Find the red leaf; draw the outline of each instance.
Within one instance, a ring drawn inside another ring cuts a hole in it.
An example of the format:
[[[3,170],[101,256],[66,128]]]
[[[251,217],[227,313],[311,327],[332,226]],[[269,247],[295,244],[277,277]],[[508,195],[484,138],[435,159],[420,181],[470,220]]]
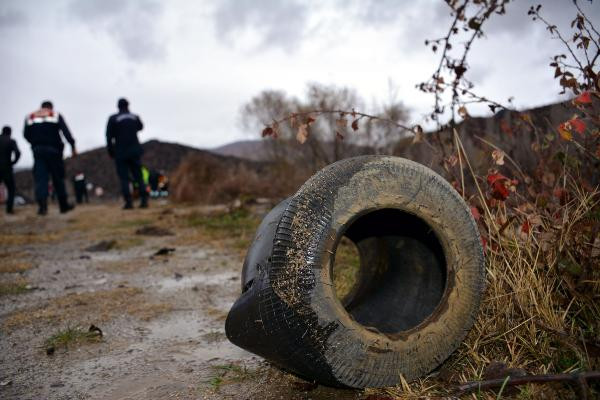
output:
[[[484,253],[484,254],[486,253],[487,245],[487,241],[482,235],[481,237],[481,241]]]
[[[592,102],[591,94],[589,91],[585,91],[587,92],[584,92],[573,100],[574,104],[578,105],[591,104]]]
[[[358,124],[358,119],[356,119],[352,122],[351,126],[354,131],[357,131],[359,129]]]
[[[492,184],[492,197],[498,200],[500,200],[505,201],[509,194],[509,191],[502,181],[498,180]]]
[[[528,220],[525,220],[522,225],[521,228],[521,232],[526,233],[524,234],[529,234],[531,226]]]
[[[570,126],[578,133],[582,135],[585,131],[586,127],[586,123],[579,119],[571,119],[569,122]]]
[[[306,120],[306,125],[309,126],[316,121],[315,120],[315,119],[309,116]]]
[[[481,216],[477,208],[473,206],[470,208],[474,219],[476,220],[474,221],[480,221],[478,220],[482,217]]]
[[[264,128],[262,132],[262,137],[272,136],[274,133],[274,129],[273,131],[272,127],[268,126],[269,127]]]
[[[338,131],[336,131],[336,138],[341,139],[339,140],[344,140],[344,136]]]
[[[508,180],[508,178],[499,173],[495,172],[497,173],[492,173],[488,174],[487,179],[488,182],[491,187],[496,181],[503,180]]]

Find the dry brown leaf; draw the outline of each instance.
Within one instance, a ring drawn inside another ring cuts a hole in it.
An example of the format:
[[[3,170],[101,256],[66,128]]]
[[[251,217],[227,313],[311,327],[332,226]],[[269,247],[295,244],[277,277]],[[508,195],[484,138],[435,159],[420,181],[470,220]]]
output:
[[[305,143],[308,137],[308,135],[307,124],[301,124],[298,129],[296,137],[297,141],[302,144]]]
[[[492,158],[497,165],[504,165],[504,159],[505,153],[501,150],[497,150],[497,149],[492,151]]]

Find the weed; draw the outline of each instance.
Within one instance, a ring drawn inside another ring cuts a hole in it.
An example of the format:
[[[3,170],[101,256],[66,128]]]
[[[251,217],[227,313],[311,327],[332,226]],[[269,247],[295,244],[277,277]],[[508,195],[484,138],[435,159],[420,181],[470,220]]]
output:
[[[5,253],[0,253],[0,259],[3,260],[0,266],[0,273],[18,273],[26,271],[33,267],[33,263],[30,261],[22,259],[19,255],[15,254]]]
[[[219,390],[221,385],[223,382],[223,378],[222,378],[219,376],[214,376],[209,379],[208,383],[213,389],[213,390],[217,391]]]
[[[6,281],[0,282],[0,296],[13,295],[21,294],[27,292],[28,290],[27,286],[27,282],[23,279],[16,279],[18,280]]]
[[[86,343],[94,343],[102,340],[102,335],[93,330],[91,331],[85,330],[79,327],[67,327],[67,328],[56,333],[45,341],[46,348],[67,348]]]
[[[250,370],[244,365],[238,365],[233,363],[231,364],[216,365],[211,367],[215,373],[207,382],[213,389],[218,391],[222,384],[241,382],[246,380],[255,378],[259,374],[259,370]]]

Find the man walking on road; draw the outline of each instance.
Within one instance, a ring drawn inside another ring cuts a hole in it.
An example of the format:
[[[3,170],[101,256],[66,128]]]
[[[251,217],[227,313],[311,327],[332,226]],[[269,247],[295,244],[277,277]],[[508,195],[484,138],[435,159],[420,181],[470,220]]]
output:
[[[73,158],[77,155],[74,140],[62,116],[54,110],[51,101],[44,101],[39,110],[33,112],[26,117],[24,131],[25,138],[31,145],[34,158],[34,166],[35,196],[39,206],[38,215],[47,215],[48,185],[49,175],[52,179],[53,187],[57,195],[61,213],[66,213],[74,208],[67,200],[67,194],[64,182],[65,172],[63,157],[64,144],[61,138],[60,133],[71,146]]]
[[[107,144],[107,149],[110,156],[115,159],[117,173],[119,177],[121,186],[121,190],[125,203],[122,209],[132,209],[133,205],[132,196],[129,187],[129,172],[131,172],[134,181],[139,189],[140,200],[140,208],[148,208],[148,196],[142,175],[142,169],[141,158],[143,151],[138,139],[137,133],[144,128],[139,116],[129,111],[129,104],[126,99],[122,98],[118,100],[118,108],[119,112],[110,116],[108,120],[106,132]]]
[[[3,182],[6,187],[8,194],[6,202],[6,214],[13,214],[13,209],[15,193],[15,186],[13,170],[13,165],[17,163],[21,154],[14,139],[11,139],[11,128],[8,126],[3,126],[0,138],[0,183]]]

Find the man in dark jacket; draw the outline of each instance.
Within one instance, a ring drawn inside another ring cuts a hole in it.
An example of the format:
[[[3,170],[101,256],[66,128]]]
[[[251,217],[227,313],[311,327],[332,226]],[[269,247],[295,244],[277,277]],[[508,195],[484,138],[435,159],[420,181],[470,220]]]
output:
[[[17,163],[21,154],[14,139],[11,139],[11,128],[8,126],[3,126],[0,138],[0,183],[3,182],[6,187],[8,194],[6,202],[6,213],[11,214],[13,213],[13,209],[15,193],[15,185],[13,171],[13,165]]]
[[[107,149],[110,156],[115,159],[117,173],[119,177],[121,186],[121,191],[125,202],[123,209],[133,209],[132,196],[129,187],[129,172],[131,172],[134,181],[139,189],[140,199],[140,208],[148,208],[148,196],[142,175],[141,167],[142,169],[141,158],[143,151],[138,139],[137,133],[144,128],[139,116],[129,111],[129,104],[126,99],[122,98],[118,100],[118,108],[119,112],[110,116],[108,120],[106,132],[107,144]]]
[[[45,215],[47,211],[48,187],[49,175],[52,179],[53,186],[58,198],[61,213],[65,213],[74,208],[67,201],[67,195],[64,182],[65,172],[63,157],[64,144],[60,135],[61,131],[65,139],[71,146],[73,157],[77,154],[74,140],[62,116],[54,110],[51,101],[44,101],[40,109],[28,115],[25,120],[24,135],[26,139],[31,145],[34,158],[34,166],[35,196],[39,206],[38,215]]]

